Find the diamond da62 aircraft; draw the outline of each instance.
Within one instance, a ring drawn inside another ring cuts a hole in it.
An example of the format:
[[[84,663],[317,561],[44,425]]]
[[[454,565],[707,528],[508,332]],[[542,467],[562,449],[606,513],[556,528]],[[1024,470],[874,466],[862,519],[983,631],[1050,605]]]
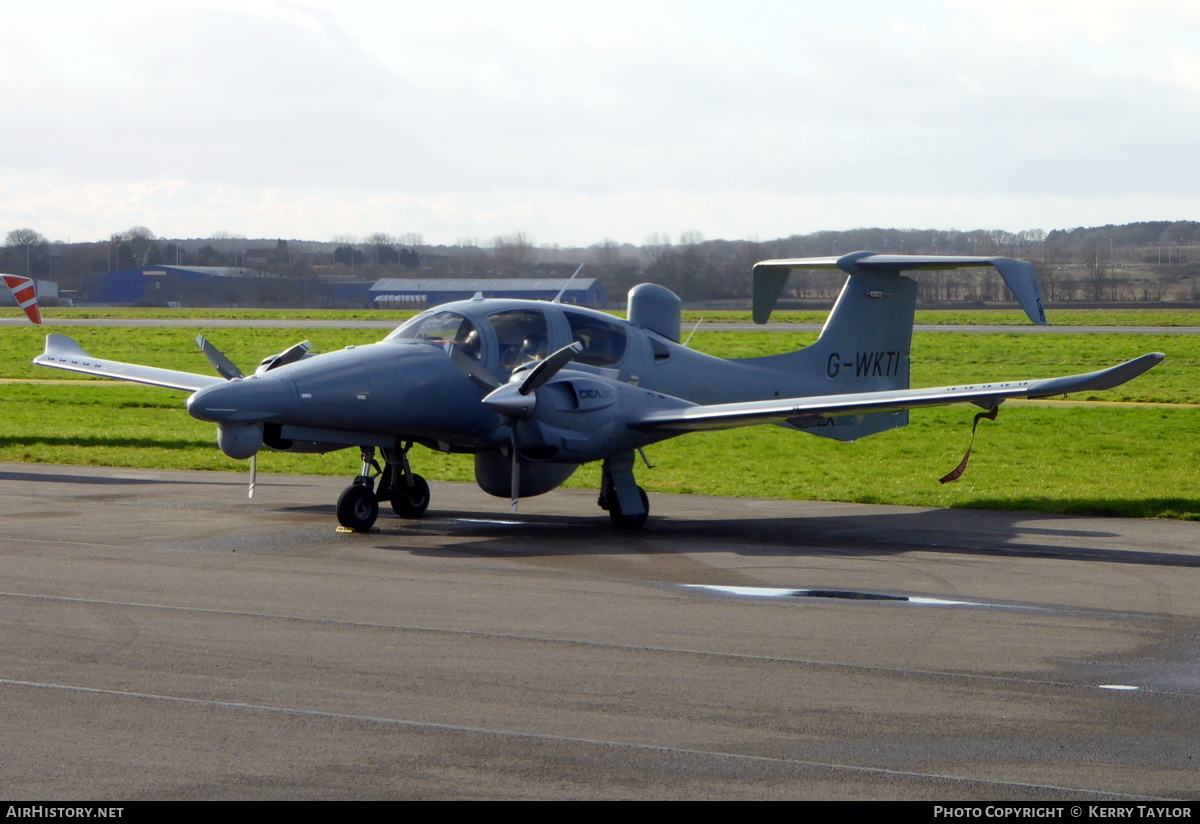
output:
[[[647,445],[690,432],[768,423],[846,442],[908,424],[908,409],[965,402],[993,411],[1007,398],[1037,398],[1116,387],[1158,364],[1165,356],[1154,353],[1094,373],[1057,378],[920,389],[909,388],[909,358],[917,285],[904,271],[994,266],[1034,324],[1046,324],[1033,265],[1008,258],[895,255],[858,252],[843,256],[763,261],[753,268],[753,310],[755,322],[765,324],[792,270],[838,268],[849,275],[816,343],[791,353],[746,359],[724,359],[699,353],[680,343],[680,298],[662,286],[641,283],[628,293],[628,320],[557,302],[477,298],[442,305],[415,316],[378,343],[317,355],[304,342],[267,359],[248,377],[202,337],[197,340],[219,377],[96,359],[65,335],[51,334],[35,364],[191,392],[186,408],[194,418],[217,423],[218,447],[232,459],[252,458],[261,449],[317,453],[356,446],[362,451],[362,472],[340,496],[336,514],[343,528],[369,531],[385,501],[403,518],[421,517],[429,503],[429,484],[410,467],[409,452],[414,443],[445,452],[474,454],[476,483],[488,494],[513,499],[543,494],[561,485],[582,463],[603,461],[599,502],[618,528],[639,528],[648,518],[648,500],[634,478],[635,454]]]

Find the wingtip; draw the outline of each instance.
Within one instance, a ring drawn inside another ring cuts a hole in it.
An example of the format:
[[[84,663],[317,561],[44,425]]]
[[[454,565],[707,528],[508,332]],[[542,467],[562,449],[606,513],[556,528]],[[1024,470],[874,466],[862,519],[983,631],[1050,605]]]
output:
[[[56,355],[63,356],[67,355],[89,357],[85,350],[71,337],[57,333],[48,333],[45,341],[44,356]]]

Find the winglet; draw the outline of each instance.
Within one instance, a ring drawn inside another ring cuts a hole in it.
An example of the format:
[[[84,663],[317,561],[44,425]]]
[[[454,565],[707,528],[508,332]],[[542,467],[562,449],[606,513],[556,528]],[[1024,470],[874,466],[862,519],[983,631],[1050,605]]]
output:
[[[990,266],[996,268],[1022,308],[1033,323],[1045,326],[1047,322],[1033,265],[1027,262],[1003,257],[936,256],[912,255],[888,255],[869,252],[856,252],[838,257],[828,257],[770,260],[757,263],[753,269],[753,316],[756,323],[766,323],[786,283],[790,271],[797,269],[829,269],[838,268],[850,274],[861,271],[898,274],[904,271],[950,269],[969,267]]]
[[[34,281],[27,277],[6,274],[2,276],[5,283],[11,291],[15,301],[24,311],[31,322],[40,325],[42,321],[36,295],[36,287]]]
[[[49,333],[46,338],[43,357],[73,358],[87,358],[91,357],[75,340],[65,335],[54,333]],[[33,363],[38,363],[36,358]]]

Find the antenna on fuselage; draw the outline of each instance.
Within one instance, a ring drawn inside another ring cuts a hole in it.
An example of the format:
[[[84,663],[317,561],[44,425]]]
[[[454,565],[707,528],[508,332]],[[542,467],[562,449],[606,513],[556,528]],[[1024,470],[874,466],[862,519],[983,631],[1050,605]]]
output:
[[[554,303],[560,303],[565,292],[571,283],[584,267],[582,262],[570,277],[556,296],[551,302]]]
[[[705,318],[702,316],[697,322],[688,336],[686,340],[682,344],[685,348],[689,346],[690,341],[696,332],[699,328]]]

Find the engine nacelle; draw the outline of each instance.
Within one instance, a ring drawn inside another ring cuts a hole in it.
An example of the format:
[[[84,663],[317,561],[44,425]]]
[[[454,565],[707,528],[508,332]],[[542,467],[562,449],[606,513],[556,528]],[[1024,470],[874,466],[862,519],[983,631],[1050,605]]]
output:
[[[670,435],[634,431],[626,423],[641,412],[653,409],[688,407],[691,403],[599,375],[565,370],[538,391],[536,411],[532,418],[518,424],[519,442],[523,458],[580,464],[602,459],[665,439]]]
[[[556,488],[566,481],[577,468],[576,464],[520,462],[519,467],[519,497],[524,498],[543,494]],[[496,497],[511,498],[511,458],[498,451],[487,450],[475,453],[475,472],[477,484],[485,492]]]

